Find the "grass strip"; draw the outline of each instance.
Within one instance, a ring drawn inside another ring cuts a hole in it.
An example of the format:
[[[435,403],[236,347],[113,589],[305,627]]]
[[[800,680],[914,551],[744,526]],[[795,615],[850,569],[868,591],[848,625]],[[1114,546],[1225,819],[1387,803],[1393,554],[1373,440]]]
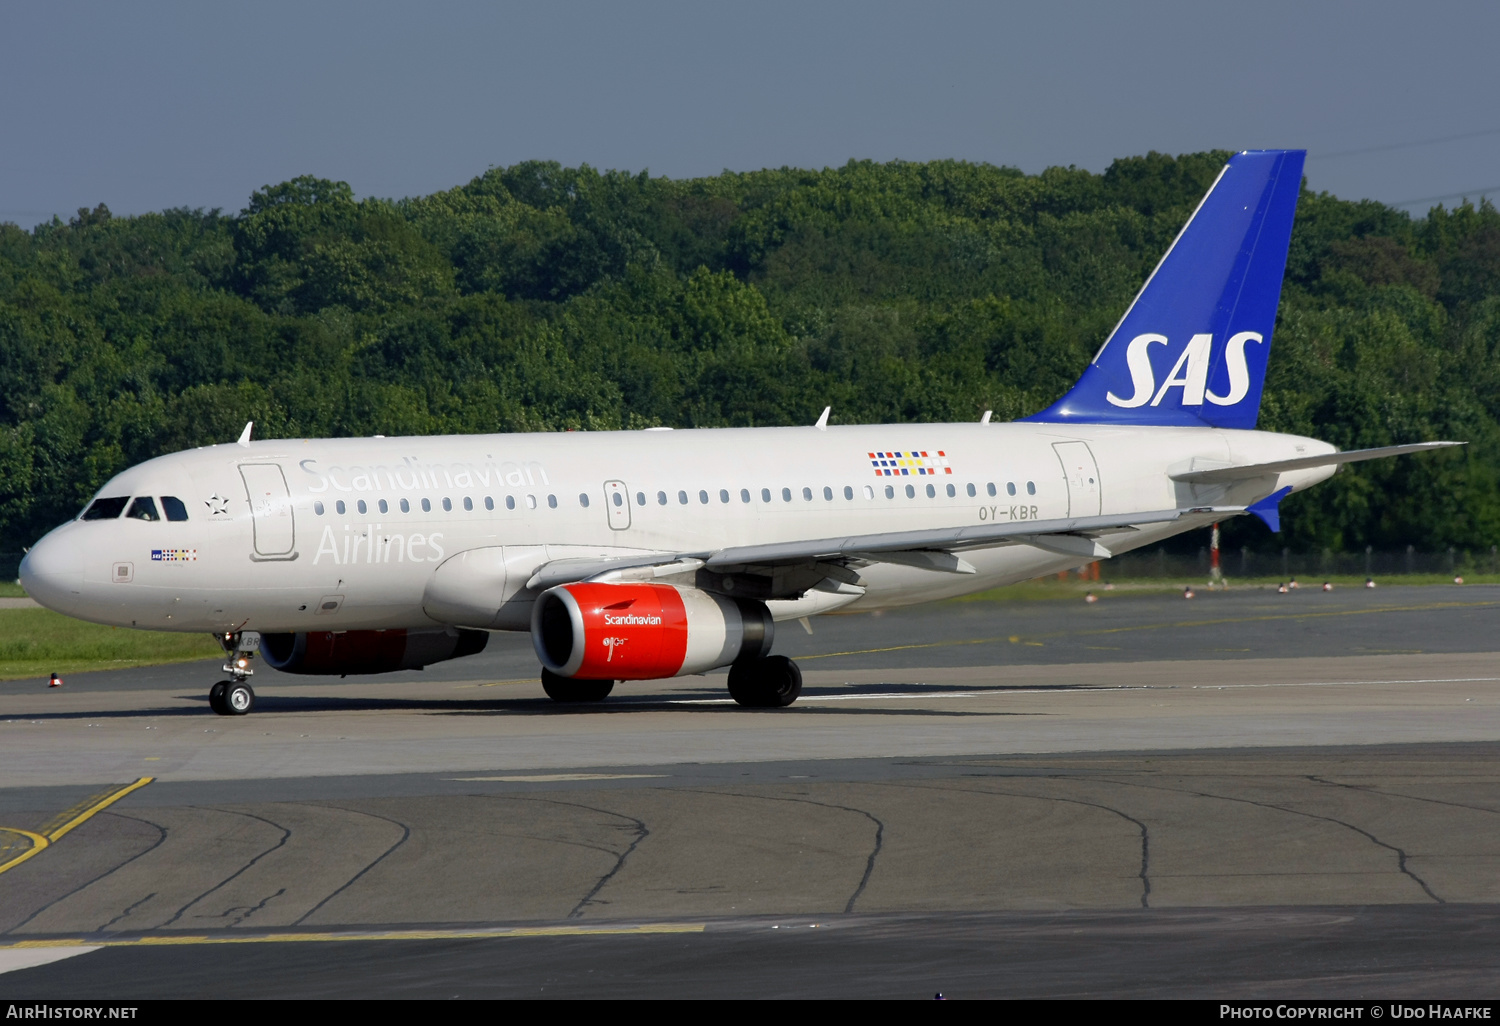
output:
[[[222,654],[218,645],[208,633],[187,634],[115,628],[83,622],[43,608],[0,609],[0,681],[33,678],[44,680],[54,672],[66,677],[70,673],[161,664],[209,658]]]

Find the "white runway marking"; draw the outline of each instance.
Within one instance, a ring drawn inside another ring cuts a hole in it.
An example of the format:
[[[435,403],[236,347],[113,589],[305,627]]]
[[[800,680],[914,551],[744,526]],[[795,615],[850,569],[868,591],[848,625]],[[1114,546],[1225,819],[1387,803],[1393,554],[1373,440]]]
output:
[[[947,699],[1035,694],[1088,694],[1132,690],[1181,690],[1184,685],[1081,686],[1059,685],[1051,687],[1015,689],[996,688],[992,690],[919,693],[862,693],[831,695],[803,695],[796,703],[868,700],[919,699]],[[1218,690],[1248,688],[1351,686],[1364,685],[1487,682],[1500,682],[1500,677],[1446,678],[1383,680],[1288,682],[1212,685],[1188,685],[1186,689]],[[663,704],[733,704],[733,698],[716,699],[667,699]]]
[[[39,966],[99,950],[99,945],[70,945],[54,947],[14,948],[0,950],[0,974]]]

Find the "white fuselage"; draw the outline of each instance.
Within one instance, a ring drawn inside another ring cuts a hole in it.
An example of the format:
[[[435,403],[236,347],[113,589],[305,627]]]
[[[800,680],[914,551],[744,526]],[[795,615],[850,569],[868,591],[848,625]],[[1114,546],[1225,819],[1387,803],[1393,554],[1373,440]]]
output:
[[[1225,485],[1191,486],[1170,480],[1173,473],[1318,455],[1334,447],[1312,439],[1264,432],[1193,428],[951,423],[945,424],[257,441],[203,448],[156,458],[118,474],[98,495],[153,498],[161,519],[75,520],[54,530],[29,552],[22,575],[33,597],[52,609],[95,622],[159,630],[276,632],[429,627],[454,621],[428,593],[437,569],[455,556],[483,549],[495,554],[489,578],[459,585],[479,607],[498,610],[539,566],[562,558],[713,551],[726,547],[885,532],[1254,502],[1282,487],[1304,488],[1332,474],[1329,466]],[[952,574],[882,562],[860,569],[863,595],[823,595],[771,604],[778,619],[842,607],[877,608],[955,596],[1079,565],[1082,558],[1014,542],[964,553],[977,574]],[[1110,534],[1109,551],[1122,552],[1209,522],[1210,514]],[[464,625],[525,630],[524,611]],[[167,496],[182,500],[188,519],[165,519]]]

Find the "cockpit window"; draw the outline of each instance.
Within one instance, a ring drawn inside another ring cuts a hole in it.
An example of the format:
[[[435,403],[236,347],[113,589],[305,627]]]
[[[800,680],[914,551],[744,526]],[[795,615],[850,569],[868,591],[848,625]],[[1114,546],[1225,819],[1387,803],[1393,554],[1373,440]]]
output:
[[[157,521],[161,519],[154,501],[150,496],[141,496],[134,499],[126,515],[129,518],[151,521]]]
[[[168,521],[178,522],[189,520],[185,505],[179,498],[172,496],[162,496],[161,501],[163,510]]]
[[[130,499],[127,495],[123,497],[105,497],[96,499],[85,511],[81,516],[81,520],[95,520],[114,519],[119,517]]]

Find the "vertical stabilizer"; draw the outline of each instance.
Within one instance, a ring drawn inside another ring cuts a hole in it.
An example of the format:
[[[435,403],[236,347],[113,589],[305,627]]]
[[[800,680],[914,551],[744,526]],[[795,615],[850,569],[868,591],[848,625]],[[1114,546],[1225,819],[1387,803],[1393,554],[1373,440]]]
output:
[[[1075,386],[1063,398],[1028,421],[1253,428],[1256,423],[1301,180],[1305,150],[1245,151],[1233,156]]]

